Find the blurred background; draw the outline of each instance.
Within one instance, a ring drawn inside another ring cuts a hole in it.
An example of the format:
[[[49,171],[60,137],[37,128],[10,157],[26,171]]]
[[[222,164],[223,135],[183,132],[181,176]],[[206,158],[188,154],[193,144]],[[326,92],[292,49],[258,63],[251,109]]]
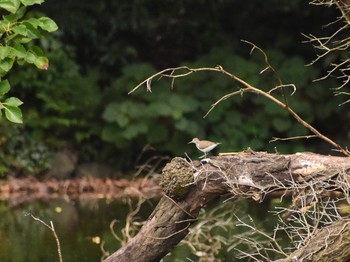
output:
[[[330,64],[341,60],[346,53],[339,51],[311,66],[305,66],[316,57],[317,52],[301,33],[327,37],[341,26],[341,22],[331,24],[341,13],[333,7],[315,6],[304,0],[267,0],[263,1],[201,0],[193,1],[163,0],[108,1],[46,0],[42,5],[31,6],[29,16],[44,15],[53,19],[60,26],[57,32],[49,34],[38,42],[50,60],[48,71],[41,71],[30,65],[18,66],[8,74],[12,88],[10,93],[25,102],[21,107],[24,115],[24,125],[18,125],[2,120],[0,127],[0,178],[25,176],[67,178],[90,176],[99,177],[130,177],[138,166],[155,157],[189,156],[194,159],[202,154],[192,145],[186,144],[194,137],[220,142],[219,152],[241,151],[249,147],[256,151],[291,153],[302,151],[333,154],[330,146],[317,139],[283,141],[268,143],[274,137],[287,137],[311,134],[281,108],[260,96],[253,94],[232,97],[219,104],[207,117],[203,118],[212,104],[225,94],[239,90],[241,86],[222,74],[206,72],[197,73],[176,80],[173,89],[169,79],[152,80],[152,93],[146,92],[145,86],[128,96],[128,92],[148,77],[165,68],[186,65],[190,67],[214,67],[219,65],[254,86],[266,91],[279,84],[278,76],[269,71],[259,74],[265,68],[264,57],[258,52],[250,53],[252,47],[240,40],[250,41],[264,50],[283,83],[296,85],[297,89],[293,96],[288,97],[288,104],[307,121],[344,147],[349,143],[349,111],[347,105],[337,106],[347,100],[347,96],[334,96],[333,90],[342,84],[335,78],[314,82],[327,73]],[[131,208],[125,200],[117,203],[107,199],[98,199],[91,201],[67,200],[30,202],[11,209],[7,202],[0,202],[0,243],[0,261],[46,261],[57,258],[54,240],[50,232],[23,215],[30,210],[47,220],[53,219],[62,242],[65,261],[97,261],[101,256],[101,240],[106,241],[106,249],[113,251],[118,247],[108,225],[114,219],[124,221]],[[245,204],[238,209],[259,219],[270,228],[265,216],[270,202],[265,205]],[[155,206],[155,201],[147,204],[140,216],[141,220],[146,218]],[[178,254],[184,259],[191,252],[187,251]],[[167,162],[162,160],[158,165],[159,169]],[[222,254],[229,261],[232,254]],[[290,95],[292,90],[286,89],[286,94]],[[115,230],[120,231],[124,222]]]
[[[286,137],[310,133],[280,108],[260,96],[249,94],[233,97],[223,102],[204,119],[203,117],[213,103],[223,95],[236,90],[241,86],[220,74],[206,72],[194,74],[176,81],[172,90],[170,80],[164,79],[152,82],[153,88],[152,93],[147,93],[145,87],[130,95],[129,91],[143,80],[162,69],[184,65],[195,67],[213,67],[220,65],[256,87],[267,90],[278,84],[278,78],[270,72],[258,74],[266,66],[262,55],[256,51],[250,56],[251,46],[240,40],[248,40],[260,47],[267,53],[271,63],[285,84],[292,83],[298,87],[296,93],[288,99],[290,106],[306,120],[336,141],[344,145],[348,139],[349,120],[346,106],[338,107],[347,97],[334,97],[331,89],[341,85],[334,79],[312,82],[326,73],[330,63],[342,58],[341,51],[309,67],[305,66],[317,56],[311,44],[301,43],[307,39],[301,33],[324,36],[334,32],[336,25],[324,26],[336,20],[340,13],[337,9],[310,5],[305,0],[285,1],[272,0],[243,2],[226,0],[210,1],[89,1],[48,0],[40,6],[33,6],[31,16],[39,12],[52,18],[59,25],[59,31],[48,35],[38,43],[47,54],[50,62],[48,71],[41,71],[29,65],[18,67],[9,74],[12,87],[11,95],[17,96],[23,101],[24,125],[16,125],[3,121],[0,127],[1,144],[0,170],[4,177],[8,172],[39,174],[47,172],[52,165],[57,152],[63,152],[75,165],[92,162],[103,163],[124,174],[134,168],[137,159],[142,155],[145,159],[151,155],[184,156],[184,151],[195,158],[200,154],[193,145],[186,145],[193,137],[221,142],[219,152],[240,151],[250,146],[253,150],[278,151],[284,154],[307,150],[330,154],[330,147],[319,140],[295,140],[279,143],[269,143],[272,137]],[[285,89],[288,96],[292,90]]]

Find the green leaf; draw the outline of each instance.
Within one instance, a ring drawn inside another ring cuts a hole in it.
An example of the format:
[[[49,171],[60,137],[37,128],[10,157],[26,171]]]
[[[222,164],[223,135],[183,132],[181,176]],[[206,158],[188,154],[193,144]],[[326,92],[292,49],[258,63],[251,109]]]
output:
[[[49,62],[47,58],[42,56],[38,57],[34,60],[34,65],[38,68],[42,70],[47,70],[49,65]]]
[[[33,20],[27,20],[23,22],[22,21],[22,25],[24,25],[25,26],[27,30],[27,34],[26,36],[31,38],[34,39],[39,38],[41,35],[38,29],[36,29],[37,25],[36,24],[31,22]]]
[[[16,57],[20,59],[25,59],[27,55],[27,52],[25,48],[22,44],[16,44],[13,48],[13,52]]]
[[[12,31],[16,34],[24,36],[28,36],[27,27],[25,25],[21,24],[17,25],[12,28]]]
[[[44,52],[43,51],[39,46],[33,45],[35,46],[31,46],[30,49],[32,51],[38,56],[44,56]]]
[[[6,31],[9,25],[9,23],[3,20],[0,20],[0,33],[2,38],[3,36],[3,34],[7,32]]]
[[[15,97],[9,97],[11,98],[7,98],[3,104],[5,104],[9,106],[17,107],[23,104],[23,102],[19,99]]]
[[[0,60],[0,67],[3,71],[7,72],[12,68],[14,61],[14,59],[12,58],[6,57],[8,58],[6,58],[2,60]]]
[[[26,21],[22,21],[30,24],[35,28],[37,28],[39,24],[40,24],[39,19],[35,18],[30,18],[28,19],[24,20]]]
[[[1,1],[0,4],[0,8],[4,9],[12,13],[15,13],[18,9],[20,5],[20,1],[18,0],[10,0],[8,1]]]
[[[32,38],[24,37],[22,37],[16,41],[19,43],[23,43],[24,44],[28,43],[32,41]]]
[[[12,106],[4,106],[5,111],[5,115],[8,120],[14,123],[23,123],[22,117],[22,113],[20,109],[18,107]]]
[[[50,32],[56,31],[58,28],[57,24],[51,19],[47,17],[41,17],[37,20],[40,22],[39,27],[40,27],[44,30]]]
[[[27,56],[26,61],[29,63],[34,63],[34,65],[38,68],[43,70],[47,70],[49,65],[49,60],[44,55],[44,53],[40,47],[36,46],[32,46],[30,50],[26,53]]]
[[[25,58],[24,58],[27,63],[33,64],[37,58],[35,54],[31,52],[26,52],[26,54]]]
[[[0,96],[2,96],[7,93],[10,89],[10,85],[8,81],[9,80],[4,80],[0,82]]]
[[[21,0],[21,3],[26,6],[30,6],[36,4],[40,4],[44,2],[46,0]]]
[[[5,21],[12,22],[12,23],[17,21],[23,17],[26,11],[26,7],[23,7],[22,5],[22,7],[18,9],[15,13],[7,15],[4,15],[3,18]]]
[[[11,50],[12,48],[8,46],[0,46],[0,58],[1,60],[5,58],[10,56],[11,54]]]

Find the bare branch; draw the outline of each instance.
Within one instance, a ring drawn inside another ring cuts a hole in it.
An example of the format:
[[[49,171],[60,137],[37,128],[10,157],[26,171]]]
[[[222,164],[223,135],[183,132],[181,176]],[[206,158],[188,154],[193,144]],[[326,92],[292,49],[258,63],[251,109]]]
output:
[[[325,5],[329,6],[336,5],[342,14],[336,23],[344,23],[343,25],[336,29],[334,33],[328,36],[322,37],[318,37],[311,34],[307,35],[303,34],[303,35],[307,40],[303,42],[312,44],[315,49],[321,51],[317,55],[315,59],[311,61],[308,65],[311,65],[324,58],[328,56],[332,53],[342,51],[343,54],[346,54],[346,57],[339,59],[339,61],[330,64],[330,68],[324,76],[317,79],[315,81],[323,80],[331,76],[341,80],[342,84],[338,88],[338,89],[342,88],[348,84],[350,80],[350,75],[349,71],[350,67],[350,59],[348,55],[350,53],[348,52],[350,45],[350,37],[347,36],[350,29],[350,2],[347,0],[315,0],[310,2],[311,4],[320,5]]]
[[[204,162],[175,158],[164,168],[162,185],[167,197],[163,197],[154,211],[136,236],[124,246],[109,257],[105,262],[125,261],[158,261],[188,233],[187,237],[182,244],[187,244],[200,261],[214,260],[222,245],[228,246],[228,251],[235,250],[242,257],[248,257],[256,261],[270,261],[269,256],[272,253],[286,262],[294,250],[297,258],[308,258],[312,261],[331,261],[326,259],[311,260],[327,252],[342,252],[341,257],[343,258],[350,253],[349,247],[335,245],[334,240],[341,240],[342,235],[327,234],[327,229],[347,235],[347,226],[334,226],[336,221],[347,221],[339,212],[335,211],[341,202],[350,198],[350,158],[346,157],[323,156],[311,153],[299,153],[291,155],[270,154],[263,152],[242,153],[237,155],[213,157]],[[279,220],[272,233],[268,233],[261,229],[250,216],[240,217],[237,213],[233,201],[224,201],[226,205],[220,205],[211,211],[201,213],[202,218],[197,220],[199,210],[212,200],[224,195],[228,198],[228,193],[232,194],[231,200],[248,198],[263,202],[265,196],[280,194],[282,198],[287,195],[292,198],[292,206],[273,204],[276,208],[272,212]],[[214,228],[232,232],[233,226],[242,228],[238,234],[232,234],[227,238],[213,235]],[[290,239],[293,246],[282,246],[279,237],[280,233],[286,234]],[[194,183],[187,183],[187,178],[191,178]],[[193,227],[188,228],[194,221],[198,221]]]
[[[50,225],[49,225],[42,220],[36,217],[30,212],[29,212],[25,215],[29,216],[36,221],[40,223],[49,229],[52,233],[56,241],[58,255],[59,257],[59,261],[62,262],[63,262],[62,254],[61,249],[60,242],[55,230],[54,226],[52,221],[50,221]]]
[[[304,136],[298,136],[283,138],[272,137],[272,138],[269,142],[269,143],[279,141],[284,141],[298,139],[304,139],[315,138],[319,136],[313,135],[306,135]]]
[[[338,144],[323,134],[310,124],[304,120],[291,108],[286,103],[281,101],[277,98],[275,96],[271,95],[271,91],[281,87],[272,87],[268,93],[258,88],[251,85],[242,79],[235,75],[227,71],[221,66],[217,66],[214,68],[207,67],[199,68],[190,68],[186,66],[182,66],[182,67],[166,69],[150,77],[137,86],[131,91],[129,93],[133,92],[151,79],[155,77],[161,75],[173,79],[181,77],[187,76],[193,73],[207,71],[217,72],[229,77],[240,84],[244,87],[234,92],[225,95],[215,102],[207,112],[204,117],[208,116],[211,111],[220,103],[225,100],[231,97],[239,94],[242,95],[245,93],[253,93],[261,95],[284,109],[290,113],[292,117],[309,130],[316,136],[321,139],[330,144],[337,150],[347,156],[350,156],[350,153],[345,149],[344,149]],[[178,74],[176,74],[177,71],[182,71]],[[292,85],[282,85],[285,86],[294,86]],[[183,69],[186,72],[182,73]],[[255,45],[254,48],[258,48]]]

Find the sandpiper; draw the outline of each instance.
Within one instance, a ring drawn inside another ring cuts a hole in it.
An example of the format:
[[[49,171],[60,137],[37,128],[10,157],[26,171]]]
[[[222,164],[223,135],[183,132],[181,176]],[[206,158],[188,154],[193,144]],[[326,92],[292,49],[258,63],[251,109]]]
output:
[[[198,138],[194,138],[187,144],[194,143],[196,145],[197,149],[203,152],[205,154],[199,158],[206,157],[207,153],[219,145],[221,143],[215,143],[210,141],[204,140],[199,140]]]

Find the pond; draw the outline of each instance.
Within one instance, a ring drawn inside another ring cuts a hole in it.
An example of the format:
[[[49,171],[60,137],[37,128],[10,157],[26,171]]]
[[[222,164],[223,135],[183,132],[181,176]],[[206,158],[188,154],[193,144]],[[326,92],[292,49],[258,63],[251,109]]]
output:
[[[113,222],[113,228],[118,237],[122,237],[121,232],[125,225],[127,217],[131,210],[135,210],[138,200],[127,198],[116,199],[90,198],[73,200],[68,199],[60,199],[40,200],[9,207],[9,201],[0,201],[0,262],[35,262],[58,261],[57,246],[52,232],[46,227],[29,216],[29,212],[49,225],[52,220],[61,245],[62,253],[64,262],[70,262],[81,261],[85,262],[100,261],[106,254],[103,250],[111,253],[118,249],[121,245],[112,232],[110,226]],[[191,228],[198,229],[201,235],[205,235],[206,224],[214,223],[218,225],[209,229],[213,234],[213,240],[220,237],[214,235],[227,236],[234,236],[243,232],[242,229],[230,226],[228,231],[221,229],[223,220],[232,225],[236,224],[233,213],[238,215],[249,214],[263,224],[267,232],[271,232],[273,225],[277,222],[265,217],[267,213],[264,206],[250,202],[243,201],[239,203],[226,203],[223,207],[223,203],[214,203],[202,212],[204,216],[201,221],[207,221],[207,223],[194,224]],[[168,256],[163,259],[164,262],[185,261],[198,261],[198,257],[187,246],[179,244]],[[154,209],[160,198],[156,197],[143,203],[139,211],[135,215],[137,222],[146,220]],[[234,260],[235,252],[227,250],[227,246],[223,245],[219,254],[221,261],[249,261],[249,259]],[[212,245],[209,238],[200,245]],[[192,241],[191,236],[187,241]],[[284,244],[288,245],[289,240]]]
[[[58,261],[57,247],[56,242],[52,233],[49,229],[29,216],[27,212],[31,212],[35,217],[39,218],[48,224],[52,221],[61,244],[63,259],[64,262],[83,261],[87,262],[94,261],[100,261],[103,255],[101,244],[106,251],[113,251],[121,246],[111,232],[110,225],[112,221],[116,220],[119,222],[114,223],[114,231],[119,235],[122,228],[125,224],[126,216],[129,212],[131,207],[136,205],[136,199],[131,203],[130,199],[118,200],[99,199],[91,200],[75,200],[56,199],[48,201],[38,201],[24,204],[14,207],[8,207],[8,202],[0,201],[0,262],[22,262]],[[140,211],[137,215],[141,220],[147,219],[156,204],[158,200],[144,202]]]

